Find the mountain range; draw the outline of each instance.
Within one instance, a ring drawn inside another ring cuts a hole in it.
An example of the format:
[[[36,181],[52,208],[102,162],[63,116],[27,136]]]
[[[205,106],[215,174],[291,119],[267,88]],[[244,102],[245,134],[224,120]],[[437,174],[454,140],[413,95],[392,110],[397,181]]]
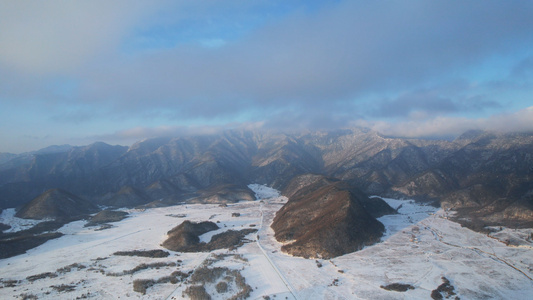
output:
[[[159,138],[143,140],[129,147],[95,143],[84,147],[57,146],[21,155],[0,153],[0,208],[22,207],[51,189],[59,189],[94,204],[118,207],[131,207],[144,205],[149,207],[171,205],[184,202],[207,203],[222,203],[254,199],[254,193],[246,186],[251,183],[260,183],[285,191],[292,179],[305,174],[313,174],[344,182],[366,194],[427,201],[457,212],[455,217],[459,222],[476,229],[491,225],[533,226],[533,133],[502,133],[479,131],[469,131],[452,141],[385,137],[377,132],[361,128],[343,130],[288,133],[238,130],[226,131],[220,134],[172,138]]]

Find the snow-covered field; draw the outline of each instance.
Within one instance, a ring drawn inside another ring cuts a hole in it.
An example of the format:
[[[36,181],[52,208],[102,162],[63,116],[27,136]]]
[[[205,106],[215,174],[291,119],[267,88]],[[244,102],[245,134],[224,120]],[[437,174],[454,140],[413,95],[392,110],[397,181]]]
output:
[[[15,217],[16,212],[14,208],[10,208],[8,209],[4,209],[0,214],[0,223],[11,225],[10,229],[3,231],[6,233],[15,232],[31,228],[32,227],[39,223],[46,221],[47,220],[33,220],[23,219]]]
[[[72,222],[60,229],[64,236],[46,243],[22,255],[0,260],[0,299],[13,299],[33,295],[41,299],[74,299],[78,298],[111,299],[139,298],[146,299],[181,299],[188,283],[160,283],[148,288],[145,296],[133,290],[133,281],[137,279],[160,279],[177,270],[187,273],[204,266],[239,270],[253,290],[250,299],[262,299],[266,295],[272,299],[430,299],[431,292],[443,283],[442,277],[446,277],[454,288],[454,292],[462,299],[533,299],[533,251],[531,243],[524,240],[519,247],[506,246],[503,241],[509,234],[515,239],[528,236],[532,231],[505,229],[491,237],[471,231],[447,219],[446,212],[405,200],[385,199],[391,206],[399,209],[400,214],[380,218],[388,230],[382,242],[359,251],[329,260],[310,260],[290,256],[280,252],[281,244],[275,241],[270,224],[275,214],[287,200],[275,190],[262,186],[250,186],[262,201],[242,202],[226,206],[193,204],[143,210],[129,210],[130,217],[105,230],[97,231],[96,227],[84,228],[85,221]],[[208,242],[213,235],[231,229],[257,228],[258,232],[247,235],[250,242],[234,250],[217,250],[210,253],[174,253],[164,258],[153,258],[112,255],[118,251],[164,249],[160,245],[166,238],[166,232],[186,220],[215,222],[222,228],[199,237]],[[404,292],[388,291],[380,287],[392,283],[410,284],[415,288]],[[158,268],[146,268],[128,275],[110,276],[116,273],[133,269],[143,263],[148,264],[161,263]],[[214,299],[231,297],[232,286],[227,293],[218,293],[214,286],[207,284],[206,289]],[[234,212],[240,213],[240,217],[231,217]]]

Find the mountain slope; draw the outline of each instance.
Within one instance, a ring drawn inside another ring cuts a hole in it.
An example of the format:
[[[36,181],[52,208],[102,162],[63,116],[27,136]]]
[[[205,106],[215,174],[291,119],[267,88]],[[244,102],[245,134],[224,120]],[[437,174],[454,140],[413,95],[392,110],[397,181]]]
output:
[[[457,210],[459,219],[463,221],[471,219],[464,224],[475,223],[480,226],[487,224],[502,225],[533,225],[533,136],[529,134],[500,134],[485,132],[478,132],[475,136],[470,133],[457,139],[466,146],[451,154],[442,163],[401,185],[397,185],[394,189],[410,197],[414,196],[439,199],[443,207]]]
[[[147,203],[151,205],[169,205],[193,199],[199,202],[235,199],[241,195],[251,195],[245,186],[251,183],[261,183],[280,189],[285,189],[292,179],[302,174],[313,173],[343,180],[368,194],[395,197],[408,197],[428,201],[440,201],[445,207],[457,210],[465,218],[470,214],[484,223],[498,225],[500,221],[524,225],[531,221],[533,186],[533,133],[513,133],[469,132],[454,141],[444,141],[390,138],[370,130],[354,128],[345,130],[308,132],[287,134],[264,131],[227,131],[220,134],[174,138],[158,138],[141,141],[128,148],[97,143],[83,147],[62,148],[46,153],[36,153],[19,163],[17,156],[0,165],[0,208],[18,207],[30,201],[47,189],[62,188],[93,202],[105,204],[110,198],[117,206],[132,206]]]

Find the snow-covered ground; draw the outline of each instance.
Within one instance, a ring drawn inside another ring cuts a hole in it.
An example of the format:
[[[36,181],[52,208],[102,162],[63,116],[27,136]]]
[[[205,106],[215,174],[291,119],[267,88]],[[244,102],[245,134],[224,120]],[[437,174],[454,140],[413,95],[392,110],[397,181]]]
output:
[[[273,188],[264,185],[256,184],[250,184],[248,187],[253,191],[254,191],[256,199],[267,199],[276,198],[280,197],[280,192],[277,190]]]
[[[417,203],[413,200],[400,200],[388,198],[381,198],[393,208],[397,210],[399,214],[387,215],[383,216],[377,219],[384,224],[386,228],[386,232],[382,238],[383,242],[409,225],[418,223],[429,216],[431,214],[435,213],[438,209],[432,206]]]
[[[0,223],[6,224],[11,226],[10,229],[3,231],[6,233],[15,232],[31,228],[32,227],[39,223],[46,221],[47,220],[34,220],[22,219],[15,216],[16,212],[14,208],[10,208],[8,209],[4,209],[0,214]]]
[[[221,267],[239,270],[252,288],[250,299],[262,299],[264,295],[274,299],[429,299],[431,292],[443,282],[442,277],[449,279],[460,299],[533,299],[533,250],[525,239],[520,247],[506,246],[503,240],[507,231],[516,239],[531,234],[531,230],[518,232],[508,229],[501,230],[497,238],[474,232],[448,220],[445,212],[407,200],[384,199],[394,208],[400,207],[399,214],[380,218],[387,230],[382,242],[359,251],[329,260],[312,260],[289,256],[280,251],[281,244],[275,241],[270,225],[275,214],[287,200],[278,191],[262,186],[250,185],[262,201],[242,202],[222,207],[215,205],[182,205],[144,210],[129,210],[130,217],[114,224],[112,228],[100,231],[84,227],[85,221],[72,222],[60,229],[64,236],[46,243],[22,255],[0,260],[0,299],[12,299],[33,294],[40,299],[73,299],[80,297],[99,299],[141,298],[146,299],[181,299],[188,283],[164,283],[148,288],[146,295],[133,291],[133,280],[138,279],[159,279],[177,270],[187,273],[202,266]],[[221,229],[201,236],[201,241],[209,241],[214,234],[230,229],[257,228],[258,232],[247,236],[250,242],[235,250],[219,250],[208,253],[173,253],[165,258],[149,258],[112,255],[117,251],[165,249],[159,245],[166,239],[166,232],[185,220],[216,222]],[[156,262],[165,263],[162,267],[145,269],[130,275],[114,276],[108,275],[132,269],[143,263],[152,264]],[[386,291],[379,286],[402,282],[415,288],[404,292]],[[215,299],[226,297],[215,290],[213,286],[205,286]],[[80,264],[66,272],[57,270],[75,263]],[[31,281],[26,277],[48,273],[45,277]],[[240,213],[240,217],[231,217],[234,212]]]

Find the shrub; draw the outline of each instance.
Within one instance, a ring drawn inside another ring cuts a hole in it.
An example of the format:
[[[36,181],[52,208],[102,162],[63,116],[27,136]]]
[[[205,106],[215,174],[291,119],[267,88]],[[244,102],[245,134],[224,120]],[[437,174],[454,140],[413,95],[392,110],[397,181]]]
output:
[[[24,294],[19,295],[19,299],[20,298],[23,300],[35,300],[39,298],[36,295],[23,293]]]
[[[184,218],[188,215],[184,214],[166,214],[168,215],[164,215],[167,216],[177,218]]]
[[[155,281],[154,285],[156,282],[157,284],[168,283],[176,284],[181,281],[188,277],[189,275],[180,271],[174,271],[171,275],[160,278],[156,281]]]
[[[244,229],[239,231],[229,230],[213,236],[210,241],[206,246],[207,250],[211,251],[219,249],[227,248],[232,249],[237,248],[241,246],[248,241],[244,237],[251,233],[257,232],[257,229]]]
[[[147,289],[155,284],[155,281],[150,279],[137,279],[133,281],[133,290],[142,294],[145,295]]]
[[[156,250],[143,250],[123,251],[119,251],[114,253],[113,255],[122,256],[136,256],[142,257],[159,258],[169,257],[170,253],[166,251],[158,249],[154,249]]]
[[[212,298],[211,297],[207,292],[203,286],[199,285],[194,285],[186,288],[185,293],[192,300],[209,300]]]
[[[3,287],[16,287],[18,283],[20,283],[19,281],[15,280],[4,280],[6,281],[2,281],[3,285]]]
[[[162,277],[156,280],[150,279],[137,279],[133,281],[133,290],[140,293],[145,294],[147,289],[157,284],[161,284],[168,283],[176,284],[181,281],[187,278],[189,274],[178,271],[174,271],[171,275]]]
[[[41,279],[46,278],[54,278],[59,276],[55,273],[50,272],[46,272],[44,273],[38,274],[36,275],[28,276],[26,279],[31,282]]]
[[[100,261],[108,259],[110,257],[99,257],[95,259],[92,260],[96,261]]]
[[[232,257],[234,257],[234,259],[243,261],[244,262],[248,262],[248,259],[241,254],[236,254]]]
[[[238,271],[234,270],[233,273],[235,276],[235,281],[237,285],[237,287],[241,290],[236,295],[230,298],[230,300],[243,300],[248,298],[253,290],[251,286],[247,284],[245,278]]]
[[[101,226],[96,229],[93,230],[98,231],[102,231],[108,229],[113,228],[113,225],[109,224],[102,224]]]
[[[229,298],[232,300],[239,300],[248,298],[253,290],[252,287],[247,284],[245,279],[238,270],[234,270],[220,267],[209,268],[206,266],[196,269],[189,281],[194,285],[201,284],[202,287],[208,283],[213,283],[222,278],[224,279],[218,283],[215,288],[218,293],[223,293],[229,290],[229,283],[234,282],[238,290],[237,294]],[[208,299],[206,298],[195,298],[198,299]],[[192,298],[187,292],[186,294]]]
[[[385,286],[379,286],[383,289],[390,291],[404,292],[411,289],[415,289],[415,287],[409,284],[395,283],[390,284]]]
[[[443,297],[449,298],[455,295],[454,288],[446,277],[442,277],[443,283],[436,288],[438,289],[433,290],[431,294],[432,299],[438,300],[443,299],[445,298]],[[458,298],[457,296],[456,299]]]
[[[226,293],[228,290],[228,286],[227,282],[223,281],[220,281],[215,287],[217,292],[220,293]]]
[[[338,286],[339,284],[339,279],[337,278],[335,278],[330,285],[328,285],[329,287],[334,286]]]
[[[443,299],[443,297],[437,290],[433,290],[431,293],[431,298],[435,300],[439,300]]]
[[[174,272],[170,274],[175,278],[180,280],[181,281],[187,278],[190,274],[179,271],[174,271]]]
[[[68,285],[62,284],[58,286],[50,286],[54,289],[59,292],[70,292],[75,290],[76,286],[74,285]]]
[[[179,282],[179,281],[176,277],[170,276],[165,276],[160,278],[155,282],[158,283],[162,283],[160,284],[166,283],[170,283],[175,284]]]
[[[145,269],[155,268],[158,269],[162,267],[173,266],[177,266],[177,264],[173,262],[168,263],[162,262],[156,262],[158,263],[146,264],[141,264],[132,269],[128,270],[125,270],[120,273],[115,273],[111,272],[106,274],[108,276],[115,276],[113,277],[119,276],[130,275]]]
[[[83,265],[78,263],[73,263],[73,264],[57,269],[56,272],[61,273],[67,273],[71,271],[71,269],[76,268],[78,270],[84,269],[87,267]]]
[[[191,277],[191,281],[194,283],[201,283],[203,284],[208,283],[212,283],[219,278],[225,273],[229,270],[226,268],[217,267],[213,268],[202,267],[197,269],[196,269],[192,276]]]

